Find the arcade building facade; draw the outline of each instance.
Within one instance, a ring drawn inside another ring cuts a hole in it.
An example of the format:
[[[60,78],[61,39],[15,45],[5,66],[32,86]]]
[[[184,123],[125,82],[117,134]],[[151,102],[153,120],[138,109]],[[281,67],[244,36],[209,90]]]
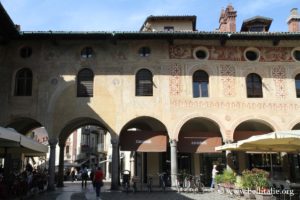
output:
[[[268,168],[270,159],[265,155],[225,152],[216,152],[214,147],[248,138],[251,136],[275,131],[300,129],[300,29],[299,24],[300,18],[297,9],[291,9],[286,32],[268,32],[273,19],[259,16],[244,20],[241,29],[237,30],[236,21],[237,13],[231,5],[221,11],[218,29],[210,32],[196,30],[196,16],[149,16],[139,31],[131,32],[35,32],[21,31],[20,26],[16,26],[1,4],[0,9],[0,72],[2,76],[0,80],[0,109],[0,126],[13,128],[22,134],[39,127],[45,127],[48,133],[50,149],[49,170],[49,189],[63,185],[64,149],[67,139],[74,130],[87,125],[98,126],[106,130],[111,139],[111,189],[118,188],[121,171],[126,169],[141,177],[142,182],[149,176],[163,171],[173,175],[185,170],[192,174],[204,174],[206,183],[210,182],[212,163],[217,162],[239,172],[247,168],[256,167]],[[299,164],[299,155],[282,154],[274,154],[275,172],[292,180],[300,181]],[[54,178],[55,170],[55,159],[57,155],[60,159],[57,185]],[[61,150],[59,155],[54,152],[58,143]],[[173,186],[176,178],[171,176]]]

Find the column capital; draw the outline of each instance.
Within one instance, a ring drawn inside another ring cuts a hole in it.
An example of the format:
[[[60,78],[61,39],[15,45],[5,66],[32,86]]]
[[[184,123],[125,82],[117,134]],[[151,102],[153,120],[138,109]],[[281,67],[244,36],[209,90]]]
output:
[[[50,146],[51,147],[55,147],[57,145],[58,141],[58,139],[56,138],[50,138],[48,141],[48,142]]]
[[[111,143],[114,147],[115,146],[119,144],[119,140],[117,139],[111,139]]]
[[[169,141],[170,145],[174,147],[175,146],[176,148],[177,144],[177,140],[175,139],[170,139]]]
[[[59,141],[58,143],[59,147],[65,147],[66,143],[62,141]]]
[[[225,144],[229,144],[233,143],[233,140],[229,139],[228,139],[224,141]]]

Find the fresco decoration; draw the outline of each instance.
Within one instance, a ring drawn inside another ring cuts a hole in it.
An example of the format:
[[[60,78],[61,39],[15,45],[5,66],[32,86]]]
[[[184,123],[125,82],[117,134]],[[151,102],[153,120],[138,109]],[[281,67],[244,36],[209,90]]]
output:
[[[261,56],[260,61],[263,62],[279,61],[292,62],[293,60],[291,56],[291,54],[292,48],[278,47],[271,47],[269,48],[258,48],[261,52]]]
[[[191,46],[187,45],[173,45],[169,47],[169,55],[171,59],[191,59],[192,57],[192,50]]]
[[[181,91],[181,66],[180,66],[177,64],[176,64],[171,67],[170,66],[170,71],[171,77],[170,75],[169,81],[170,95],[175,96],[180,95]]]
[[[209,60],[225,60],[238,61],[245,60],[243,57],[243,52],[245,48],[237,47],[222,47],[216,46],[218,47],[212,46],[208,46],[209,52],[210,53]]]
[[[206,109],[219,109],[236,110],[238,111],[242,109],[245,110],[262,110],[271,111],[278,112],[276,111],[283,112],[291,112],[300,111],[300,104],[296,103],[288,103],[266,102],[253,102],[237,101],[233,101],[211,100],[207,101],[203,100],[185,99],[173,98],[170,102],[172,106],[176,107],[177,108],[189,108],[193,109],[197,108]]]
[[[286,79],[286,68],[282,66],[276,66],[272,68],[272,76],[275,84],[276,96],[278,97],[285,98],[287,96]]]
[[[224,46],[226,47],[218,46],[201,46],[208,49],[209,53],[208,60],[217,60],[240,61],[245,61],[244,52],[248,47],[238,47]],[[260,52],[260,58],[259,62],[272,62],[276,61],[283,62],[293,62],[292,58],[291,53],[293,49],[289,47],[256,47]],[[197,48],[201,45],[196,46],[184,45],[170,45],[169,49],[169,53],[170,59],[193,59],[192,52]]]
[[[234,80],[235,74],[235,68],[233,66],[227,65],[221,65],[220,68],[221,79],[223,83],[223,87],[224,95],[229,97],[231,96],[235,96],[235,78]]]

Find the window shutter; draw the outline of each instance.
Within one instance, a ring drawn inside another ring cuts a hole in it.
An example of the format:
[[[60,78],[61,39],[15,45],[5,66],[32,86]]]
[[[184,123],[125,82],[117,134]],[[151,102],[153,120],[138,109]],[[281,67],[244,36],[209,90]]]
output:
[[[93,97],[93,82],[94,76],[93,72],[89,69],[83,69],[78,73],[77,90],[77,96],[80,97]]]

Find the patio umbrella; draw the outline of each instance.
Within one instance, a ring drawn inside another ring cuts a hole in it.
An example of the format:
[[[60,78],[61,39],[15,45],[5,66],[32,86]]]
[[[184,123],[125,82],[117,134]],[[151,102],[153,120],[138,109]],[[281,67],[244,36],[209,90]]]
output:
[[[238,141],[237,143],[227,144],[220,146],[216,147],[217,152],[218,151],[229,150],[239,151],[243,151],[266,152],[278,152],[299,153],[300,151],[300,130],[292,130],[288,131],[279,131],[273,132],[266,134],[261,135],[253,136],[247,139]]]
[[[288,131],[279,131],[261,135],[253,136],[247,139],[238,141],[237,143],[226,144],[221,146],[215,147],[216,151],[230,150],[237,151],[244,151],[249,153],[254,152],[268,153],[271,154],[273,152],[277,152],[300,153],[300,130],[290,130]],[[273,168],[272,157],[270,154],[271,169],[271,176],[273,173]]]

